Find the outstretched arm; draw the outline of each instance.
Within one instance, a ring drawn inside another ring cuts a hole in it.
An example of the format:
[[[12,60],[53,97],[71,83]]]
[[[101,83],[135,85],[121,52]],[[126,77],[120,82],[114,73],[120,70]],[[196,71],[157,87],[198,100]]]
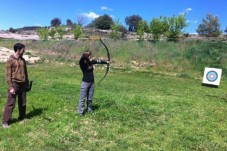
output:
[[[92,60],[91,63],[94,64],[108,64],[109,62],[110,61],[98,60]]]

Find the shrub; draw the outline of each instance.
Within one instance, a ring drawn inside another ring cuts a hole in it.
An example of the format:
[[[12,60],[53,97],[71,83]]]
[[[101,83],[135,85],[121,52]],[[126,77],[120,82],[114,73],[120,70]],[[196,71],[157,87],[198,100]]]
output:
[[[37,31],[38,35],[41,40],[48,40],[48,29],[46,28],[41,28],[37,29]]]
[[[74,27],[73,31],[74,39],[77,39],[82,35],[83,31],[82,26],[78,25]]]
[[[66,33],[65,29],[63,28],[65,27],[59,26],[55,29],[57,33],[57,37],[59,40],[63,39],[63,37]]]
[[[56,31],[54,28],[50,28],[52,29],[48,32],[48,35],[52,38],[50,39],[55,39]]]

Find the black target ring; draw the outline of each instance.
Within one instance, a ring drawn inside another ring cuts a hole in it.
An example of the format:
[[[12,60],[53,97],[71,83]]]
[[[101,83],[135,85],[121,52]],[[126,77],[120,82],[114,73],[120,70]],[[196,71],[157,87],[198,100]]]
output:
[[[206,77],[208,81],[213,82],[217,80],[218,79],[218,75],[216,71],[209,71],[206,76]]]

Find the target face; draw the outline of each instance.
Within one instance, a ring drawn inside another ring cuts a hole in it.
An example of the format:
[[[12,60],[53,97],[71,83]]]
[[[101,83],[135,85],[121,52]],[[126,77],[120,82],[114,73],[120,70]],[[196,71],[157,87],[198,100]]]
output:
[[[204,73],[203,82],[204,84],[219,85],[220,83],[220,82],[221,77],[222,69],[212,68],[207,68],[206,66]]]
[[[206,76],[207,80],[211,82],[213,82],[217,80],[218,79],[218,75],[217,72],[213,71],[209,71]]]

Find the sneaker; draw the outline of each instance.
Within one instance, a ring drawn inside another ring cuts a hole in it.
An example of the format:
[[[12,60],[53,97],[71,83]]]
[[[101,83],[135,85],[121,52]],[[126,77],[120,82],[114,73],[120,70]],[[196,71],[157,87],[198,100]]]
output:
[[[80,116],[84,116],[84,113],[79,113]]]
[[[9,125],[5,123],[1,125],[3,126],[1,127],[5,128],[9,128]]]

